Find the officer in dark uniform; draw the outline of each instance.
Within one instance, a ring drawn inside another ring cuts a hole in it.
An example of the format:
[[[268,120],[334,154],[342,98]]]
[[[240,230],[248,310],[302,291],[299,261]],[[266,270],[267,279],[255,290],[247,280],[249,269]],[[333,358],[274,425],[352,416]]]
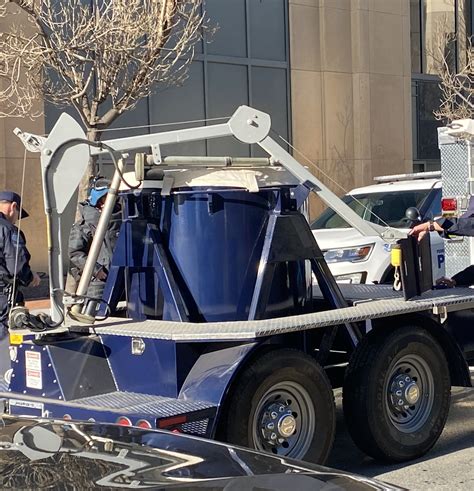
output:
[[[70,273],[78,283],[83,272],[90,249],[96,230],[108,190],[107,186],[93,187],[90,192],[88,200],[79,204],[79,212],[81,217],[72,227],[69,239],[69,245]],[[94,269],[93,277],[87,293],[90,297],[101,298],[104,290],[105,284],[120,228],[121,224],[121,213],[120,208],[118,204],[112,216],[101,248]]]
[[[414,227],[411,231],[411,235],[417,236],[419,241],[427,233],[431,231],[436,231],[446,238],[450,236],[474,236],[474,199],[471,198],[466,212],[458,218],[443,218],[421,224]],[[453,312],[449,315],[446,328],[453,336],[463,351],[469,363],[472,365],[474,349],[474,331],[472,327],[474,316],[474,309],[464,309],[457,312]],[[474,285],[474,265],[471,265],[449,278],[443,277],[436,280],[437,285],[444,288],[467,287]]]
[[[440,218],[436,220],[423,223],[411,228],[410,235],[417,236],[420,241],[426,233],[435,231],[439,233],[445,238],[452,236],[474,236],[474,200],[471,198],[468,209],[463,215],[458,218]],[[461,286],[469,286],[474,285],[474,265],[472,265],[457,273],[451,278],[444,277],[437,279],[436,284],[448,287]]]
[[[8,316],[11,306],[15,304],[18,299],[18,291],[13,292],[13,286],[31,286],[36,287],[41,283],[38,275],[32,272],[29,265],[30,255],[26,247],[24,236],[15,225],[19,217],[25,218],[29,215],[21,206],[21,198],[17,193],[10,191],[0,191],[0,377],[4,375],[5,370],[9,368],[8,343],[7,331]]]

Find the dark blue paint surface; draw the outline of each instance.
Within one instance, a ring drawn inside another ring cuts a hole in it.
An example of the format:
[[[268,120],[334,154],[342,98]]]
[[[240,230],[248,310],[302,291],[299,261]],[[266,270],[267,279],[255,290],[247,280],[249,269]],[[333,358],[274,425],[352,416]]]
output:
[[[179,321],[206,322],[240,320],[248,319],[265,243],[271,243],[268,227],[270,217],[284,210],[295,209],[301,200],[287,188],[274,188],[252,193],[233,189],[176,191],[170,196],[161,196],[159,189],[123,194],[124,222],[112,263],[125,277],[129,317],[138,320],[149,318]],[[304,261],[299,261],[296,267],[284,262],[276,265],[262,317],[268,317],[294,314],[301,301],[301,288],[295,286],[296,282],[302,285],[306,283]],[[104,298],[112,304],[118,276],[114,274],[106,286]]]
[[[178,388],[177,383],[176,352],[175,343],[171,341],[142,338],[145,348],[142,355],[133,355],[131,348],[132,338],[128,336],[116,336],[104,335],[101,339],[110,352],[108,359],[118,390],[170,397],[177,397]]]

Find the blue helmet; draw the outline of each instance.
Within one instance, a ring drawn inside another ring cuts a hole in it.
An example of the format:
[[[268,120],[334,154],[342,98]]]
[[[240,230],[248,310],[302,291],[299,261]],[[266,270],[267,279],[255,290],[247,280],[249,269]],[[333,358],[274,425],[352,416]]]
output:
[[[97,188],[92,188],[90,192],[89,199],[89,201],[92,206],[97,206],[98,201],[108,193],[108,187],[101,187]]]

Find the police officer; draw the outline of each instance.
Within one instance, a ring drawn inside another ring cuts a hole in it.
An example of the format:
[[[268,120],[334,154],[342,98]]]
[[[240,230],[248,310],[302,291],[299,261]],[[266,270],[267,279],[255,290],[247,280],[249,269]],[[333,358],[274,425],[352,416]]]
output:
[[[88,200],[79,204],[80,219],[72,226],[69,240],[70,273],[78,283],[83,272],[90,249],[96,230],[108,190],[107,186],[94,187],[90,191]],[[92,280],[87,293],[91,297],[98,298],[102,297],[103,292],[119,231],[121,223],[121,218],[120,207],[117,206],[113,214],[95,265]]]
[[[443,237],[448,238],[452,235],[461,236],[474,236],[474,201],[470,202],[468,211],[458,218],[442,218],[420,224],[412,228],[409,234],[417,237],[419,241],[428,233],[434,231],[440,233]],[[457,273],[451,278],[442,277],[436,280],[436,284],[447,287],[464,286],[469,286],[474,284],[474,265],[472,265]]]
[[[28,217],[28,213],[21,207],[21,199],[17,193],[10,191],[0,191],[0,198],[0,378],[9,367],[7,328],[8,316],[10,308],[18,298],[18,292],[13,291],[13,285],[37,287],[40,283],[40,277],[32,271],[29,265],[30,255],[26,247],[24,236],[15,225],[19,217],[24,218]]]
[[[443,218],[427,222],[417,225],[410,230],[410,235],[414,235],[417,236],[419,241],[430,231],[434,231],[438,232],[447,238],[451,235],[462,236],[474,236],[474,214],[471,216],[462,216],[458,218]]]

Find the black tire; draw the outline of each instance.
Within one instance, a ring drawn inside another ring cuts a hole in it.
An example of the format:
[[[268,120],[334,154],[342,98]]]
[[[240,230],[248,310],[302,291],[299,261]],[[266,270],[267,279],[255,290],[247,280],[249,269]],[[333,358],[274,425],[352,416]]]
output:
[[[329,380],[320,365],[310,357],[299,351],[287,349],[279,349],[265,353],[248,364],[238,377],[234,384],[220,420],[220,438],[227,442],[269,452],[281,456],[302,459],[318,463],[324,463],[329,455],[334,440],[335,430],[335,409],[333,392]]]
[[[343,406],[345,419],[350,433],[357,446],[366,453],[376,459],[393,462],[401,462],[422,456],[435,444],[443,429],[449,412],[451,383],[448,364],[443,350],[437,341],[424,329],[417,326],[404,326],[388,333],[384,329],[371,332],[359,344],[349,364],[346,374],[343,391]]]

